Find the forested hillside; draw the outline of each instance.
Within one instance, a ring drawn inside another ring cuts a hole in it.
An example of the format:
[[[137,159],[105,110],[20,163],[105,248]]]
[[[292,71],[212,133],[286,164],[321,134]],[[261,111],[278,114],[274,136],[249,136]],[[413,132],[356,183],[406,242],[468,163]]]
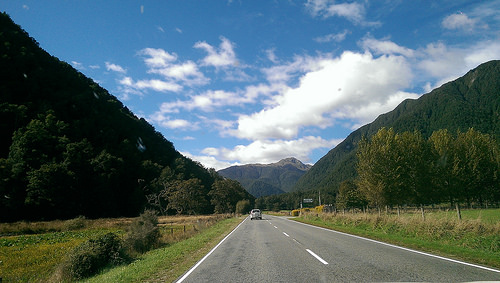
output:
[[[143,119],[139,119],[111,94],[68,64],[52,56],[39,47],[38,43],[10,19],[7,14],[1,13],[0,21],[0,221],[10,221],[24,219],[42,219],[69,218],[81,215],[93,217],[135,216],[145,208],[154,208],[164,213],[212,213],[216,210],[231,210],[239,200],[254,200],[241,186],[223,180],[213,169],[208,170],[199,164],[181,155],[172,144]],[[233,194],[221,194],[216,191],[230,190]],[[233,199],[226,199],[225,195],[231,195]],[[222,208],[220,203],[229,203]]]
[[[286,158],[276,163],[268,164],[252,164],[237,166],[232,166],[218,171],[219,174],[228,178],[239,181],[246,190],[254,196],[257,197],[279,194],[292,191],[291,190],[297,181],[312,165],[306,165],[295,158]]]
[[[407,100],[403,102],[391,112],[381,115],[373,122],[364,126],[350,134],[343,142],[338,145],[316,163],[297,183],[294,190],[303,191],[313,188],[325,192],[330,192],[333,196],[337,191],[341,182],[347,180],[352,180],[357,176],[356,169],[356,151],[359,142],[363,136],[370,137],[383,127],[393,128],[396,133],[417,131],[422,134],[423,138],[429,138],[432,133],[441,129],[446,129],[451,133],[455,133],[459,130],[466,133],[471,127],[483,134],[490,134],[496,141],[500,140],[500,61],[490,61],[479,66],[457,80],[447,83],[416,100]]]

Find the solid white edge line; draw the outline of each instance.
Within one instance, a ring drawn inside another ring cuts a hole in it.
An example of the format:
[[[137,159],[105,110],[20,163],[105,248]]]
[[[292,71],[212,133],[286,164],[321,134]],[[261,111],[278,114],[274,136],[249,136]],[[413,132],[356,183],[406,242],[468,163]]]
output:
[[[327,262],[313,252],[309,249],[306,249],[307,253],[308,252],[318,260],[325,265],[328,265],[328,262]]]
[[[225,237],[208,253],[199,261],[187,272],[177,281],[175,282],[179,283],[183,282],[194,270],[212,254],[225,240],[243,224],[248,218],[247,216],[236,228],[235,228]]]
[[[443,260],[460,264],[477,268],[494,272],[500,273],[500,270],[495,269],[479,265],[469,263],[457,260],[444,257],[423,252],[403,247],[383,242],[367,238],[333,230],[304,223],[296,221],[295,222],[307,226],[327,231],[360,239],[368,241],[387,246],[407,251],[414,253],[432,257]]]

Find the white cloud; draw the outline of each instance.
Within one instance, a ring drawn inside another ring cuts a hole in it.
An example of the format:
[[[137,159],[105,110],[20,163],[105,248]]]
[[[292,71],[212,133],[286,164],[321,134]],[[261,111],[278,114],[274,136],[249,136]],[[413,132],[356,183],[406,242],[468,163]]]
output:
[[[315,40],[315,41],[320,43],[333,42],[339,42],[344,41],[348,33],[351,33],[347,30],[342,31],[344,32],[338,33],[334,33],[319,37],[313,39]]]
[[[269,49],[265,51],[267,57],[271,62],[276,64],[277,63],[279,62],[277,56],[275,54],[275,48],[271,48],[273,49]]]
[[[149,117],[149,120],[154,122],[160,125],[165,128],[170,129],[181,130],[185,131],[190,130],[197,130],[200,128],[199,127],[198,123],[193,123],[187,120],[183,119],[171,119],[171,117],[163,114],[161,113],[155,113],[155,114]]]
[[[267,80],[272,83],[287,82],[296,76],[304,73],[318,69],[320,67],[318,64],[319,59],[308,56],[295,56],[293,61],[282,65],[279,65],[261,69],[261,72],[265,75]]]
[[[139,55],[144,56],[144,62],[149,68],[148,73],[158,74],[163,76],[168,80],[181,81],[189,86],[196,85],[203,85],[209,82],[209,79],[204,76],[202,72],[200,72],[198,67],[194,62],[189,60],[183,63],[175,63],[179,57],[174,53],[169,53],[162,49],[146,48],[138,52]]]
[[[197,42],[194,46],[194,48],[203,49],[209,54],[204,58],[202,60],[203,65],[208,66],[221,67],[232,66],[236,66],[237,64],[236,56],[234,50],[233,43],[226,38],[221,36],[220,39],[222,41],[218,49],[212,46],[204,41]]]
[[[426,47],[419,51],[420,55],[423,59],[418,62],[417,66],[424,74],[428,74],[426,78],[431,80],[436,81],[429,89],[438,87],[444,83],[455,79],[463,75],[468,71],[476,67],[480,64],[492,60],[498,60],[500,57],[500,39],[492,41],[482,41],[464,48],[450,47],[441,42],[428,44]]]
[[[118,82],[123,86],[128,88],[132,88],[138,90],[145,90],[149,89],[160,92],[168,92],[166,91],[177,92],[182,90],[182,86],[178,84],[155,79],[147,80],[139,80],[134,82],[132,78],[128,77],[124,77]]]
[[[284,158],[293,156],[304,162],[309,162],[309,155],[312,150],[323,148],[331,148],[341,142],[341,139],[327,140],[320,137],[311,136],[307,136],[302,138],[294,140],[261,140],[255,141],[248,145],[238,145],[231,149],[223,147],[219,148],[210,147],[203,150],[201,156],[190,156],[194,159],[209,167],[220,169],[240,163],[244,164],[259,163],[266,164],[276,162]]]
[[[376,26],[381,24],[378,22],[367,22],[365,19],[366,10],[364,5],[356,2],[346,3],[342,3],[336,4],[334,0],[308,0],[305,5],[308,10],[313,17],[320,16],[324,18],[327,18],[335,16],[342,17],[350,21],[355,24],[359,24],[369,26]]]
[[[77,69],[82,70],[86,69],[85,68],[82,63],[75,61],[71,61],[72,66]]]
[[[412,76],[412,72],[405,59],[399,56],[383,56],[375,58],[368,52],[362,54],[350,52],[344,52],[339,58],[333,59],[317,58],[318,69],[307,73],[301,77],[299,85],[295,88],[290,88],[274,98],[275,106],[249,115],[241,115],[238,120],[238,126],[232,134],[237,137],[253,140],[274,138],[279,139],[289,139],[297,136],[301,128],[308,126],[315,126],[323,129],[333,124],[335,117],[349,117],[358,122],[370,121],[387,109],[388,105],[392,104],[391,97],[397,94],[399,90],[409,86]],[[380,111],[374,111],[369,115],[360,111],[368,107],[376,107]]]
[[[174,129],[189,129],[198,128],[196,127],[188,121],[183,119],[175,119],[173,120],[166,120],[161,122],[161,125],[167,128]]]
[[[177,56],[175,53],[171,54],[162,49],[146,48],[138,52],[138,54],[144,56],[149,57],[144,60],[147,66],[151,68],[158,68],[165,67],[169,66],[171,62],[173,62],[177,60]]]
[[[407,57],[413,57],[415,54],[414,50],[404,47],[400,46],[393,42],[388,40],[378,40],[370,37],[366,37],[361,40],[361,45],[365,50],[369,50],[373,51],[376,55],[384,54],[388,55],[389,54],[400,54]]]
[[[465,14],[460,12],[460,13],[447,16],[442,22],[442,26],[447,29],[454,30],[458,30],[458,29],[462,30],[471,31],[473,30],[476,23],[476,20],[470,18]]]
[[[186,100],[179,100],[171,102],[163,102],[160,108],[160,113],[178,113],[182,110],[191,111],[197,109],[205,112],[209,112],[229,106],[242,106],[251,103],[255,103],[257,98],[260,96],[268,96],[274,93],[277,93],[282,90],[284,86],[279,84],[267,85],[262,84],[254,86],[249,86],[243,91],[235,91],[235,92],[220,90],[209,90],[205,91],[200,94],[190,96],[190,99]]]
[[[202,155],[194,155],[188,152],[179,152],[183,155],[191,159],[199,162],[202,164],[207,168],[213,168],[216,170],[218,170],[237,165],[241,165],[242,164],[236,162],[232,163],[224,161],[219,160],[212,156]]]
[[[126,73],[126,70],[122,67],[119,65],[108,62],[105,62],[106,69],[109,71],[113,71],[119,73]]]

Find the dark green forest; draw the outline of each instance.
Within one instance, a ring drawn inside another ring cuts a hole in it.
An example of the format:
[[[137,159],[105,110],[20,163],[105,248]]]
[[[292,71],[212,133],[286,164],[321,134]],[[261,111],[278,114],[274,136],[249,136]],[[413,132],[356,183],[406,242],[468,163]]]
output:
[[[356,155],[360,143],[364,137],[368,139],[375,134],[382,128],[392,128],[395,133],[412,132],[416,131],[421,134],[423,139],[429,139],[434,132],[445,129],[454,135],[459,131],[463,133],[467,132],[472,128],[479,133],[488,135],[498,143],[500,136],[500,61],[496,60],[482,64],[457,80],[447,83],[415,100],[405,100],[392,111],[379,116],[375,121],[360,128],[349,135],[346,139],[318,161],[305,175],[301,177],[294,188],[295,193],[292,197],[287,194],[258,199],[258,203],[262,203],[267,207],[296,208],[299,200],[299,195],[306,195],[310,198],[317,196],[313,199],[318,200],[318,192],[320,191],[324,203],[335,204],[337,194],[343,182],[354,182],[358,177],[358,159]],[[291,199],[295,200],[295,206],[291,206]]]
[[[200,164],[180,154],[171,142],[167,140],[144,119],[138,118],[115,97],[68,64],[45,52],[36,41],[10,19],[6,13],[1,13],[0,21],[0,221],[66,219],[81,215],[90,218],[128,216],[136,216],[147,208],[166,214],[178,213],[193,214],[220,212],[234,212],[237,201],[254,199],[242,187],[219,176],[214,169],[206,169]]]

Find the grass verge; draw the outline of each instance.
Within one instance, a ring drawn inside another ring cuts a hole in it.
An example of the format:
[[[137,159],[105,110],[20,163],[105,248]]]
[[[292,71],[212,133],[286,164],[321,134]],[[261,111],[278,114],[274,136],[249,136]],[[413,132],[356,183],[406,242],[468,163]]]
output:
[[[447,257],[496,268],[500,268],[500,221],[491,221],[492,217],[487,217],[487,220],[468,218],[460,221],[454,218],[446,217],[446,214],[427,215],[425,221],[418,215],[408,215],[399,217],[392,215],[381,216],[362,213],[358,214],[306,214],[294,220],[347,233],[361,236]],[[482,215],[496,215],[499,220],[500,210],[484,212]]]
[[[172,282],[178,278],[206,254],[241,222],[241,218],[230,218],[221,221],[188,239],[148,252],[130,264],[106,270],[100,274],[83,282]]]
[[[102,235],[108,232],[117,232],[113,229],[90,229],[92,230],[74,231],[64,231],[30,235],[10,236],[0,237],[0,277],[6,282],[40,282],[49,277],[56,267],[62,260],[67,252],[87,239],[98,235]]]

